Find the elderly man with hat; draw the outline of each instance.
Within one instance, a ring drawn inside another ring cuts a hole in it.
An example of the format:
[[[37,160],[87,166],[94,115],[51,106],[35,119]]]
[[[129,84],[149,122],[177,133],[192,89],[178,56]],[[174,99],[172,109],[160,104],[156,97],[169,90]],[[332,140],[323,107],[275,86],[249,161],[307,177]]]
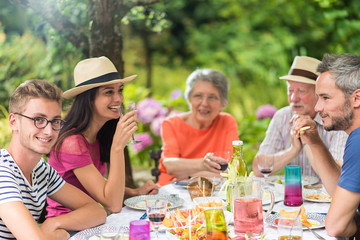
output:
[[[258,164],[260,157],[272,157],[274,160],[273,173],[277,172],[289,164],[301,165],[302,175],[307,176],[317,176],[315,172],[312,168],[309,162],[308,157],[299,138],[299,134],[291,134],[292,120],[297,116],[303,116],[312,119],[316,124],[319,136],[322,140],[338,164],[341,165],[344,152],[345,145],[347,138],[347,134],[342,131],[326,131],[321,118],[314,108],[317,101],[317,97],[315,93],[315,85],[318,74],[316,70],[321,61],[311,57],[303,56],[296,56],[288,74],[279,78],[287,81],[287,90],[289,105],[277,111],[274,116],[268,127],[265,138],[261,144],[258,152],[253,162],[253,170],[256,176],[262,176],[259,170]]]

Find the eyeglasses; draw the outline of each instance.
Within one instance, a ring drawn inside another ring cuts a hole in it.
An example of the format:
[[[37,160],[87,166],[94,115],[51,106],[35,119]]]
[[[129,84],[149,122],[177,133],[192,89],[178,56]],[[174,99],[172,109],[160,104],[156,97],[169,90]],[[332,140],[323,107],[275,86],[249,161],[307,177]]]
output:
[[[48,124],[50,122],[53,130],[58,131],[64,126],[65,122],[64,120],[58,119],[54,119],[50,121],[45,118],[44,117],[40,117],[32,118],[25,115],[18,113],[14,113],[16,114],[26,118],[30,119],[34,121],[34,125],[39,129],[44,129]]]
[[[195,102],[202,102],[205,97],[206,99],[206,101],[210,103],[212,103],[216,102],[220,100],[218,96],[214,95],[205,96],[201,94],[196,94],[192,95],[192,97]]]

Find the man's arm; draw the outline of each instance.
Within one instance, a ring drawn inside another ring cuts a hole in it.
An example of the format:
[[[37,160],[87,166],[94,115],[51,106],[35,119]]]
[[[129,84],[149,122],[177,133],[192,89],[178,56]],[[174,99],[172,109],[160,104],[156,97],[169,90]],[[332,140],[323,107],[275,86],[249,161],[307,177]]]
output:
[[[50,240],[55,239],[68,239],[71,235],[63,229],[56,229],[52,231],[44,231],[39,227],[31,214],[24,204],[19,201],[15,202],[11,202],[0,204],[0,216],[6,226],[11,232],[17,240],[38,239]]]
[[[55,193],[49,197],[53,200],[58,202],[62,205],[69,209],[74,210],[72,212],[52,218],[48,218],[42,225],[42,229],[45,231],[53,231],[57,229],[65,229],[69,231],[78,231],[96,226],[105,223],[107,215],[103,207],[92,199],[86,194],[79,189],[70,184],[66,183],[63,187]]]
[[[350,237],[354,235],[359,227],[357,221],[358,215],[357,210],[360,200],[360,193],[352,192],[338,186],[337,186],[333,196],[332,202],[326,218],[325,226],[327,231],[330,236],[341,237]]]
[[[304,131],[301,131],[299,134],[301,141],[304,146],[304,150],[312,167],[317,174],[320,178],[326,189],[328,193],[332,196],[335,190],[341,172],[341,168],[334,159],[322,140],[319,135],[316,126],[316,124],[311,118],[299,116],[294,122],[292,129],[292,135],[296,135],[301,128],[305,126],[310,126],[310,128]]]

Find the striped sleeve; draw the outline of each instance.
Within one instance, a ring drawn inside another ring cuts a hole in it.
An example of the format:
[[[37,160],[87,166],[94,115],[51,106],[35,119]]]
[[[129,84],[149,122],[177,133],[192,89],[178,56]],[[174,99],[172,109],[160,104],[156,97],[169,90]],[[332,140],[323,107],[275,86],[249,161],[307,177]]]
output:
[[[0,166],[0,204],[6,203],[7,202],[18,201],[22,201],[20,189],[20,187],[17,181],[16,176],[12,173],[10,169],[3,166]]]

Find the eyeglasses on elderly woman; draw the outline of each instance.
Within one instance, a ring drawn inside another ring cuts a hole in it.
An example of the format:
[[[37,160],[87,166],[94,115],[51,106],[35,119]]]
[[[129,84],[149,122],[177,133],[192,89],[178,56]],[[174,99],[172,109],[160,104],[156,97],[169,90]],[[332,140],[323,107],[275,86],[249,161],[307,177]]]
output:
[[[202,102],[204,98],[205,98],[207,102],[212,103],[219,101],[220,99],[219,97],[213,94],[207,95],[209,96],[205,96],[202,94],[195,94],[191,96],[192,100],[196,102]]]

